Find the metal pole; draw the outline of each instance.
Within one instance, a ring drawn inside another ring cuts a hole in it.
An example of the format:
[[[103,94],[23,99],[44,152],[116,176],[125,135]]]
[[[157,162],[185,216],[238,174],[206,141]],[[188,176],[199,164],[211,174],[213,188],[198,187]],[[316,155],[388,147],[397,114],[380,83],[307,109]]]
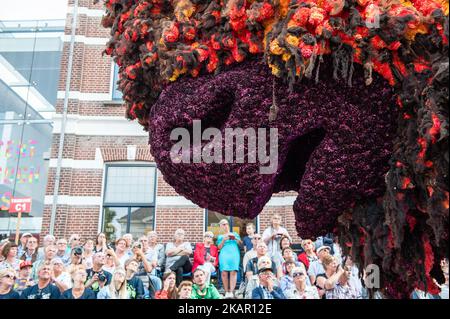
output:
[[[61,126],[57,165],[54,184],[53,199],[51,215],[50,224],[49,234],[53,235],[55,226],[58,196],[60,180],[63,151],[68,108],[69,94],[70,89],[73,60],[77,20],[78,4],[78,0],[75,0],[74,4],[74,8],[72,14],[72,25],[70,46],[69,53],[69,58],[66,77],[65,95],[64,100],[63,112],[61,122]]]

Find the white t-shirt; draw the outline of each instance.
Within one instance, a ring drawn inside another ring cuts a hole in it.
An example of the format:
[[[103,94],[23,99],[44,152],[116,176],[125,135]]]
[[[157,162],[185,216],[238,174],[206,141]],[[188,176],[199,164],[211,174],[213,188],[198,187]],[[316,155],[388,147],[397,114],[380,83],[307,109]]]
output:
[[[268,249],[268,255],[271,257],[276,257],[277,253],[281,253],[280,244],[280,243],[282,236],[280,236],[274,239],[271,239],[267,242],[268,239],[272,237],[273,234],[277,233],[282,234],[286,236],[291,240],[292,240],[290,236],[285,228],[281,226],[277,229],[276,230],[272,227],[270,226],[263,232],[262,237],[263,241],[267,243]]]
[[[167,252],[172,249],[176,247],[174,243],[168,243],[166,246],[166,248],[165,252],[167,257],[166,258],[166,271],[179,259],[183,256],[177,255],[171,256],[167,256]],[[190,243],[189,242],[185,242],[178,246],[179,247],[188,250],[192,253],[192,248]]]
[[[67,290],[68,289],[72,288],[73,284],[72,285],[72,280],[70,274],[66,272],[62,272],[57,278],[56,276],[56,280],[62,283],[67,286]]]
[[[119,260],[121,267],[125,268],[123,267],[125,267],[125,263],[130,257],[126,252],[120,259],[119,257]]]

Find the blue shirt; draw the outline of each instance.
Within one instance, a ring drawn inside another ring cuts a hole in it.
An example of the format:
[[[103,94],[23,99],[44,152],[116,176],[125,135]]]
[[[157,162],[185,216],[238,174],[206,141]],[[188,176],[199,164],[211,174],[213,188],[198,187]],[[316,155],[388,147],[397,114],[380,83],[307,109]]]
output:
[[[97,299],[96,296],[95,292],[91,291],[93,290],[89,288],[85,288],[85,289],[82,295],[78,298],[76,299]],[[61,299],[75,299],[75,298],[72,293],[72,289],[69,289],[65,291],[64,292],[61,296]]]
[[[8,293],[4,294],[0,294],[0,299],[19,299],[20,297],[19,293],[13,289],[11,289]]]
[[[253,249],[253,244],[251,238],[249,236],[245,236],[243,239],[243,243],[246,249],[246,251],[251,251],[249,250]]]
[[[26,289],[22,292],[21,299],[59,299],[61,294],[60,293],[59,289],[55,286],[51,284],[49,284],[45,287],[41,289],[39,289],[38,284],[35,285],[30,287]]]

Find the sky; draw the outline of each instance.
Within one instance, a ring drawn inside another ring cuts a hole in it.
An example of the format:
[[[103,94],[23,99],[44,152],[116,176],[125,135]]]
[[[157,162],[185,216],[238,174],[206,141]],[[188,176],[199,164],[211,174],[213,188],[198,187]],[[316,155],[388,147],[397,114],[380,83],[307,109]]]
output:
[[[0,20],[32,20],[65,19],[67,10],[68,2],[67,0],[0,0]]]

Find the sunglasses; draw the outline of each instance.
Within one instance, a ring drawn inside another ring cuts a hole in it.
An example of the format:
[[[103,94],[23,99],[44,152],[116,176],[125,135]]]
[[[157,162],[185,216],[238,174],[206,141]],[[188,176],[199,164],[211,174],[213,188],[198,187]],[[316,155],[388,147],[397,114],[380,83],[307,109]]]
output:
[[[293,277],[296,278],[294,277],[304,276],[304,273],[293,273]]]
[[[17,276],[8,274],[6,275],[5,276],[5,277],[11,279],[15,280],[17,278],[15,277]]]

